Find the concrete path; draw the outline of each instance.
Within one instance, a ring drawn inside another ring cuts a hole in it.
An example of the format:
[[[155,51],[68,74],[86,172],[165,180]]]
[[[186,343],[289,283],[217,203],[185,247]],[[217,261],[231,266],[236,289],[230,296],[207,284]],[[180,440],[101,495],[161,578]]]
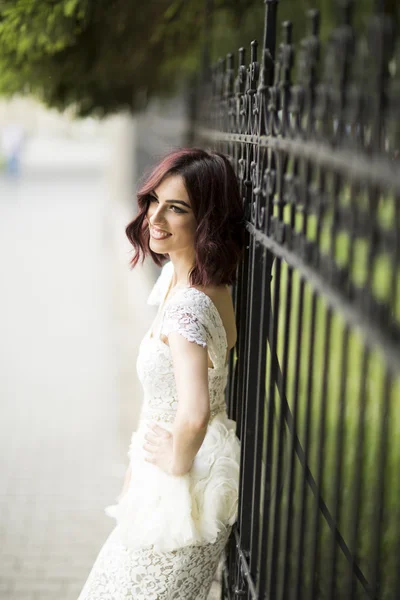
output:
[[[124,236],[121,211],[109,185],[108,152],[97,154],[98,162],[85,168],[84,153],[81,147],[82,164],[76,160],[79,149],[76,144],[73,163],[57,158],[57,169],[45,170],[46,156],[30,151],[35,160],[26,164],[25,174],[18,180],[0,180],[0,410],[0,597],[4,600],[75,600],[100,547],[115,522],[103,514],[103,507],[113,502],[121,487],[126,464],[129,435],[134,426],[140,401],[135,395],[133,377],[138,340],[150,315],[144,315],[139,325],[127,317],[127,304],[134,295],[138,304],[143,302],[152,281],[142,273],[129,272],[127,265],[128,254],[122,254],[115,245],[115,235]],[[128,275],[132,289],[126,298]],[[64,152],[62,145],[52,151]]]
[[[42,140],[29,147],[25,156],[24,171],[19,179],[0,179],[0,567],[0,600],[76,600],[96,556],[115,522],[103,513],[104,506],[113,503],[121,488],[127,461],[129,438],[136,424],[141,400],[141,390],[136,378],[135,364],[139,341],[154,317],[154,309],[144,304],[156,274],[150,265],[130,272],[128,265],[130,246],[125,239],[124,228],[132,216],[126,189],[126,177],[119,171],[125,164],[115,158],[122,149],[112,143],[64,143]],[[210,600],[218,598],[218,586],[216,582]]]

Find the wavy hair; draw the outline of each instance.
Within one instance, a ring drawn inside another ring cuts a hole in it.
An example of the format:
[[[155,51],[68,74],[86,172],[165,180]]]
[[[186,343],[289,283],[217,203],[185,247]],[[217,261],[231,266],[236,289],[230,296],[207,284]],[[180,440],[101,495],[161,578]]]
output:
[[[152,251],[149,246],[150,234],[146,216],[149,205],[149,195],[169,175],[181,175],[190,200],[196,223],[194,243],[195,253],[195,265],[189,276],[190,285],[205,286],[209,285],[232,284],[236,279],[236,269],[243,252],[244,242],[244,213],[237,178],[229,159],[221,153],[202,150],[197,148],[185,148],[175,150],[164,157],[155,167],[137,192],[138,213],[134,220],[126,226],[126,234],[134,249],[134,253],[130,263],[132,269],[149,254],[156,265],[162,266],[169,257],[168,254],[158,254]]]

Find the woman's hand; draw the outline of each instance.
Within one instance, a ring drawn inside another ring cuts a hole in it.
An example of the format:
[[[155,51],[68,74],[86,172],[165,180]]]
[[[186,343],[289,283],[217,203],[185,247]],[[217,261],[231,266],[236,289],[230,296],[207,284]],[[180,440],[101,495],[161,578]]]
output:
[[[142,447],[149,453],[145,456],[145,460],[156,465],[168,474],[174,474],[173,465],[173,436],[171,432],[155,424],[148,424],[149,430],[144,437],[146,441]]]

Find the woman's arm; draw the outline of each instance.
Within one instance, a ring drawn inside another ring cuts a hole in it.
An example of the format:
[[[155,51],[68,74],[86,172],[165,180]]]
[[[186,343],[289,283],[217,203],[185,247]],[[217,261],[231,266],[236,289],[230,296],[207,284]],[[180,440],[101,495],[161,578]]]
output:
[[[171,470],[172,474],[181,475],[190,470],[194,459],[203,442],[207,429],[210,413],[210,405],[208,383],[208,361],[207,348],[188,340],[177,332],[171,332],[168,337],[174,368],[178,399],[178,407],[172,431],[173,437],[173,444]]]
[[[181,314],[177,311],[171,310],[171,317],[165,330],[164,341],[169,344],[173,361],[173,365],[178,401],[177,411],[171,432],[157,425],[150,425],[150,430],[145,436],[144,448],[149,454],[145,456],[145,460],[157,465],[166,472],[176,475],[183,475],[189,471],[196,455],[202,444],[207,430],[210,413],[210,403],[208,385],[208,352],[206,344],[206,334],[196,316],[192,317],[191,311],[184,307]],[[165,326],[167,319],[163,319]],[[188,341],[194,339],[198,341]]]

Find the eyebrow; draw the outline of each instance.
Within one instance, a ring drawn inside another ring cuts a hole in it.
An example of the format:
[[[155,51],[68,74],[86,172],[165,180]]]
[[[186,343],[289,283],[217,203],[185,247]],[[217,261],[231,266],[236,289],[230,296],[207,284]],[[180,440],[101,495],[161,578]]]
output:
[[[191,209],[191,206],[185,202],[181,200],[173,200],[172,199],[164,201],[168,203],[180,204],[187,207],[187,208]],[[157,199],[159,199],[158,196],[155,191],[151,191],[150,195],[154,195]]]

